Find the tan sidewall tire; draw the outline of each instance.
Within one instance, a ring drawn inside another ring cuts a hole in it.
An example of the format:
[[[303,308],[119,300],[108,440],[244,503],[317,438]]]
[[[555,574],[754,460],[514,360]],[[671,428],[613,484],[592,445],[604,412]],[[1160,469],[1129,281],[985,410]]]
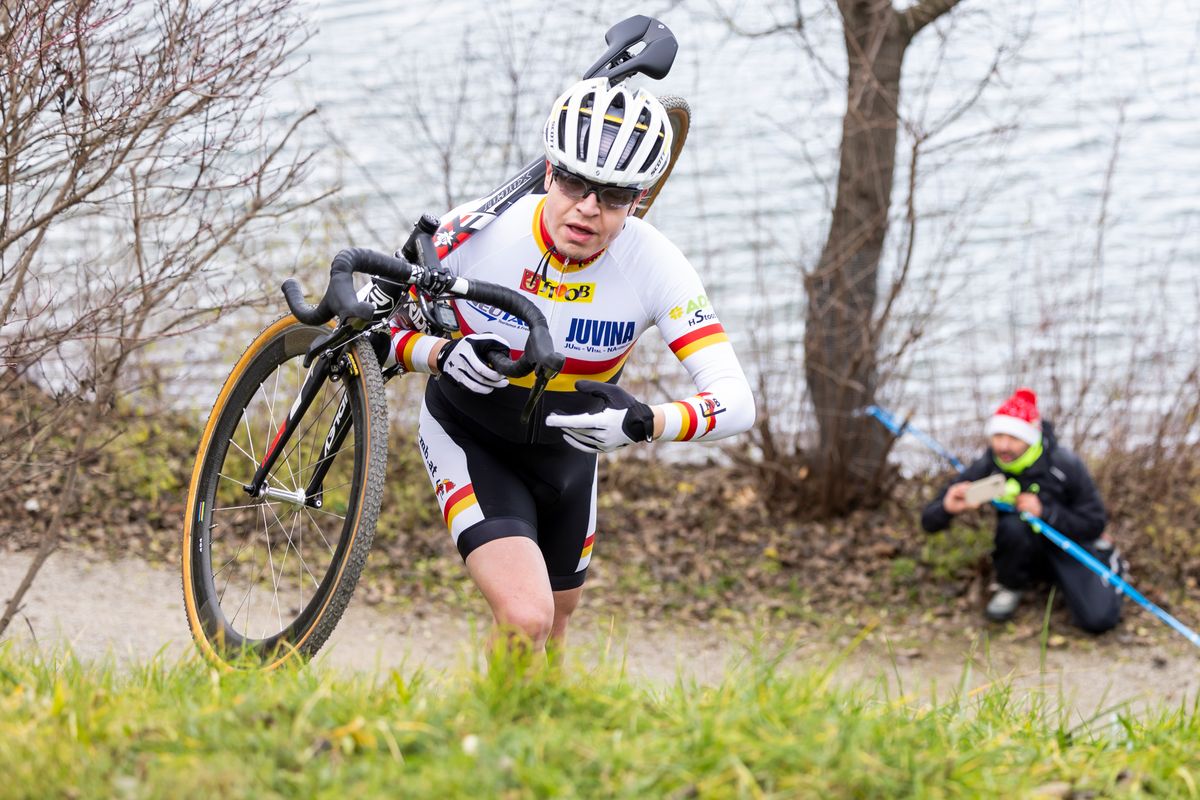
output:
[[[365,443],[368,450],[357,510],[345,556],[339,564],[333,565],[339,572],[332,589],[310,624],[300,637],[264,660],[258,668],[270,670],[297,656],[311,657],[324,643],[345,610],[361,572],[371,545],[381,503],[386,464],[387,433],[388,429],[383,381],[376,358],[365,340],[361,340],[349,351],[358,374],[353,376],[367,402],[362,416],[366,423]],[[203,655],[213,663],[224,668],[231,668],[209,638],[199,614],[200,603],[193,578],[198,494],[204,467],[216,428],[228,406],[230,397],[257,356],[293,327],[307,327],[290,315],[275,322],[256,337],[239,359],[219,392],[201,438],[188,492],[182,540],[181,572],[183,597],[189,628]]]

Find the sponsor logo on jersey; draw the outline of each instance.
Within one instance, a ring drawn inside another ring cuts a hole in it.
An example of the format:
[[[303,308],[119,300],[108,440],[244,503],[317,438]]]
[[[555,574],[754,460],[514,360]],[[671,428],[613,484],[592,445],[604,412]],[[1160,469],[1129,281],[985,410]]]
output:
[[[720,402],[714,398],[706,396],[699,396],[701,407],[701,413],[703,417],[710,418],[725,411]]]
[[[523,330],[527,329],[527,325],[519,318],[499,308],[476,302],[468,302],[464,304],[488,320],[498,323],[505,326]]]
[[[450,493],[456,488],[456,484],[452,481],[448,479],[440,479],[435,485],[435,493],[439,498]]]
[[[628,344],[633,340],[636,326],[634,321],[597,320],[581,318],[572,318],[565,341],[567,345],[574,345],[578,348],[588,346],[612,348]]]
[[[562,283],[543,278],[533,271],[526,268],[519,286],[523,291],[550,299],[555,302],[568,302],[591,303],[595,295],[595,283]]]
[[[695,315],[699,312],[709,308],[709,303],[708,298],[704,295],[700,295],[684,305],[678,306],[671,309],[669,315],[671,319],[677,320],[686,315],[690,315],[695,319]],[[715,318],[715,312],[711,316],[705,319],[711,319]],[[689,324],[698,324],[693,322],[689,321]]]

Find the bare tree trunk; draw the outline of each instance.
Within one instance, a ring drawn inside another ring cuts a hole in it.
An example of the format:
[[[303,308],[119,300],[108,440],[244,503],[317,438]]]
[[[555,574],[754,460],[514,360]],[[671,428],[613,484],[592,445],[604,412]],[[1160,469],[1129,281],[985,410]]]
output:
[[[895,167],[901,75],[905,51],[915,32],[955,5],[955,0],[926,1],[899,13],[885,0],[839,0],[848,59],[847,105],[844,119],[836,197],[828,236],[817,265],[803,276],[808,299],[805,339],[806,377],[820,431],[816,464],[822,510],[836,514],[860,504],[888,451],[883,428],[855,412],[874,401],[878,377],[878,327],[873,324],[878,288],[878,268],[887,230]]]

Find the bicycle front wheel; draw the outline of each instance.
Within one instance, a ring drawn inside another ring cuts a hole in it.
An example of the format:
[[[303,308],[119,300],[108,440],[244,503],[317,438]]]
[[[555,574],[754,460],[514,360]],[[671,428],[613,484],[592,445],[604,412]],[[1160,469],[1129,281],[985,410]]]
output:
[[[189,490],[182,551],[183,593],[189,626],[202,652],[215,662],[273,669],[292,657],[311,657],[325,643],[350,600],[372,542],[383,490],[388,429],[385,395],[377,358],[364,339],[348,347],[332,376],[325,379],[268,474],[262,491],[253,496],[246,491],[310,373],[301,365],[309,344],[329,329],[305,325],[290,316],[277,321],[259,335],[240,358],[218,396],[201,440]]]

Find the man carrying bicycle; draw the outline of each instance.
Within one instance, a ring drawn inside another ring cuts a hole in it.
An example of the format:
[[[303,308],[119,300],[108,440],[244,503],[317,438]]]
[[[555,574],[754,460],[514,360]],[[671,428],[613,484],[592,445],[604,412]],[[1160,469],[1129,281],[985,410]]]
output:
[[[528,331],[523,322],[488,305],[452,300],[459,335],[449,339],[396,323],[386,365],[431,374],[420,416],[419,443],[443,517],[469,572],[490,605],[497,628],[539,650],[550,640],[561,644],[570,617],[579,602],[596,535],[597,454],[639,442],[715,440],[747,430],[756,416],[750,387],[697,273],[683,254],[658,231],[632,214],[638,203],[669,168],[672,132],[663,104],[647,92],[600,78],[577,83],[556,100],[544,129],[546,195],[527,195],[442,261],[453,275],[518,288],[546,315],[556,348],[567,357],[563,370],[550,381],[527,426],[520,420],[535,379],[507,379],[486,363],[491,352],[518,356]],[[654,325],[693,379],[697,393],[676,401],[649,406],[615,385],[638,337]],[[434,242],[445,245],[470,221],[467,205],[448,214]]]

